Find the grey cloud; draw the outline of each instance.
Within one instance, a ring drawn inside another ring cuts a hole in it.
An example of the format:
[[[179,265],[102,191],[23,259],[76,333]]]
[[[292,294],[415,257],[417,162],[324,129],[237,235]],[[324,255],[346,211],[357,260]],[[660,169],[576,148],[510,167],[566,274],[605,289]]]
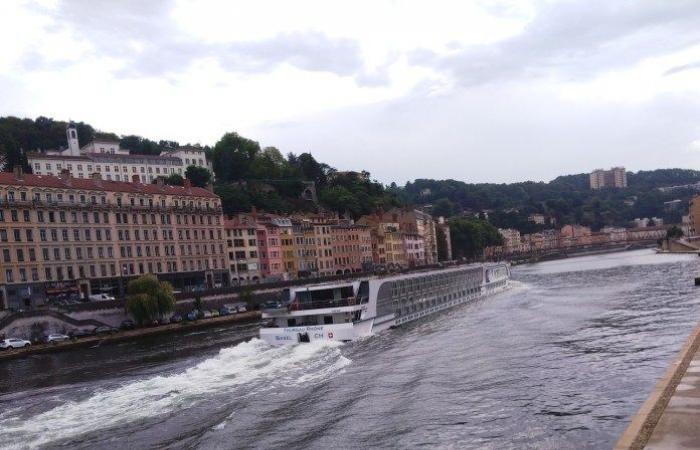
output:
[[[622,165],[633,171],[667,167],[693,167],[700,163],[700,155],[686,153],[688,143],[699,137],[696,118],[700,112],[700,99],[683,95],[662,95],[642,104],[606,103],[576,103],[552,96],[543,82],[493,86],[459,87],[448,95],[427,97],[421,89],[407,97],[384,103],[349,108],[305,119],[291,126],[260,125],[253,133],[261,140],[289,151],[310,151],[318,158],[342,170],[366,168],[381,182],[403,182],[417,178],[450,178],[472,182],[508,182],[530,180],[550,180],[559,175],[585,172],[594,168]],[[348,133],[348,126],[357,131]]]
[[[700,68],[700,61],[690,63],[673,67],[665,72],[664,75],[667,76],[682,72],[684,71],[698,69]]]
[[[414,64],[425,65],[450,73],[465,86],[505,80],[553,75],[565,79],[583,79],[604,71],[634,64],[642,59],[686,47],[700,41],[700,30],[697,26],[700,15],[700,8],[695,0],[659,1],[586,1],[576,0],[543,5],[534,19],[520,34],[495,44],[467,47],[442,57],[426,50],[418,50],[409,57]]]
[[[163,76],[184,71],[195,61],[206,58],[215,59],[225,70],[237,72],[267,72],[282,64],[289,64],[303,70],[334,73],[340,76],[364,76],[364,69],[359,46],[353,39],[333,38],[318,32],[304,32],[282,33],[263,40],[225,43],[208,43],[196,40],[179,30],[169,18],[172,0],[115,2],[106,0],[94,1],[80,0],[62,2],[58,11],[53,14],[57,22],[91,45],[95,55],[115,57],[125,64],[115,75],[130,78]],[[33,66],[27,65],[27,69],[37,66],[36,61]]]

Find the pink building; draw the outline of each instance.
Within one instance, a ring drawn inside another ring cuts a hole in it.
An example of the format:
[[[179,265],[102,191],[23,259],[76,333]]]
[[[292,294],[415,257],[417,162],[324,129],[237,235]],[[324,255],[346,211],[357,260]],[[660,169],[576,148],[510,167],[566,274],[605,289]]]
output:
[[[267,278],[280,279],[285,278],[285,273],[282,255],[282,250],[279,227],[271,222],[264,222],[258,221],[256,225],[256,230],[260,260],[260,267],[263,277]]]
[[[424,241],[422,237],[417,234],[403,233],[402,235],[406,256],[406,260],[409,267],[420,266],[426,264]]]

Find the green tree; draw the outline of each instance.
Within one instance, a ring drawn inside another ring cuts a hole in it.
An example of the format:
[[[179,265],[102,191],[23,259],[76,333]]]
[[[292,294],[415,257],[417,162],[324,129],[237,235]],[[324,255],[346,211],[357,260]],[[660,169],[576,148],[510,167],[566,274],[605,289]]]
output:
[[[139,324],[149,323],[162,317],[173,310],[175,306],[175,300],[170,283],[163,281],[159,281],[155,275],[149,274],[140,277],[129,282],[127,286],[127,298],[126,307],[129,312]]]
[[[433,205],[432,212],[433,216],[438,217],[440,216],[450,218],[453,214],[454,216],[455,206],[453,202],[446,198],[441,198],[436,201]]]
[[[679,239],[683,237],[684,235],[682,229],[674,225],[675,226],[673,226],[667,230],[666,238],[669,239]]]
[[[210,171],[204,167],[190,165],[185,172],[185,178],[191,181],[192,185],[198,187],[206,187],[210,183],[212,179],[212,175]]]
[[[448,249],[447,241],[445,233],[442,227],[439,225],[436,229],[436,237],[437,245],[438,261],[444,261],[448,259],[447,257]]]
[[[212,154],[212,158],[213,168],[217,176],[217,179],[223,182],[237,181],[249,177],[251,165],[260,151],[259,143],[241,136],[234,132],[224,134],[224,136],[215,144]]]
[[[335,186],[321,192],[320,197],[320,201],[331,209],[339,213],[349,213],[355,215],[360,211],[360,203],[350,190],[343,186]]]
[[[501,245],[503,241],[502,237],[496,228],[489,224],[487,221],[475,218],[453,218],[449,222],[453,256],[456,258],[480,258],[483,254],[483,249],[488,246]]]
[[[251,198],[248,192],[243,187],[225,184],[217,184],[214,189],[215,194],[220,197],[224,214],[230,215],[242,212],[247,212],[251,210],[252,204]]]
[[[164,179],[164,182],[169,185],[176,186],[183,186],[184,184],[184,179],[180,174],[174,173]]]

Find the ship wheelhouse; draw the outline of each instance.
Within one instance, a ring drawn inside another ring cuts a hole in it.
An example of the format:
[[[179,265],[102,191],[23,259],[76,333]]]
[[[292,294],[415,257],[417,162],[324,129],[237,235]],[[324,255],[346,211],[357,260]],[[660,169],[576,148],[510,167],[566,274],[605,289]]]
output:
[[[367,280],[362,282],[329,284],[299,288],[286,289],[282,297],[287,299],[279,308],[267,309],[263,310],[263,317],[267,322],[267,326],[276,327],[291,327],[348,324],[360,321],[369,299],[369,292]]]

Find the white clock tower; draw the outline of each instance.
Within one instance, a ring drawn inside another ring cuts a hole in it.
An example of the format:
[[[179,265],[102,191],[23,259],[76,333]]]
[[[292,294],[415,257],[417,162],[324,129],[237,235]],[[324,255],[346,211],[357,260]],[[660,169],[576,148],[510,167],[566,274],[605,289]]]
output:
[[[68,147],[66,154],[70,156],[80,156],[80,150],[77,131],[75,124],[71,122],[67,126],[66,130]]]

